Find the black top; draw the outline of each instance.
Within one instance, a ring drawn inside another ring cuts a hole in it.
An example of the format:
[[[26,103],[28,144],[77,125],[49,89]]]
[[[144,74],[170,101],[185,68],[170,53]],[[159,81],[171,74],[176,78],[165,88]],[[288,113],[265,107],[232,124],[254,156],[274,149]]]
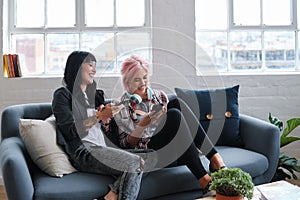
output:
[[[53,97],[52,106],[53,113],[56,119],[56,124],[57,140],[58,144],[62,145],[67,153],[70,155],[73,155],[78,146],[82,144],[82,138],[86,136],[88,133],[83,125],[83,120],[87,119],[87,109],[91,105],[88,105],[84,99],[83,93],[79,93],[73,94],[65,87],[61,87],[56,90]],[[96,107],[95,108],[104,103],[103,90],[95,90],[95,104],[91,106]]]

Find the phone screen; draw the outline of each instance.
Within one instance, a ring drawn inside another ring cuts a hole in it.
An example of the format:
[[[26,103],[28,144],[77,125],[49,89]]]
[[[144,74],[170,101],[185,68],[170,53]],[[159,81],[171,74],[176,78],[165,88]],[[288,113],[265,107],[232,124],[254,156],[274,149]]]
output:
[[[157,112],[161,110],[162,110],[163,106],[163,104],[155,104],[154,106],[153,104],[152,111],[153,111]]]

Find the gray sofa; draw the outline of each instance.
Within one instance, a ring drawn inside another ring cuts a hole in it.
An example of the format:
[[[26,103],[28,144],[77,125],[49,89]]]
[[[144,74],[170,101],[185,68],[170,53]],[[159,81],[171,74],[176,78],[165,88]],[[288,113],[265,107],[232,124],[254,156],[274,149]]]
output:
[[[20,118],[37,119],[44,119],[52,114],[50,103],[34,103],[30,104],[26,104],[10,106],[4,109],[2,113],[0,154],[1,169],[6,192],[9,200],[25,200],[34,199],[38,200],[55,199],[86,199],[88,200],[97,198],[102,199],[104,194],[108,192],[108,184],[113,182],[113,178],[109,176],[84,173],[78,172],[66,175],[61,178],[52,177],[44,173],[33,163],[28,154],[19,133],[18,123]],[[255,184],[262,184],[270,181],[275,172],[278,160],[279,152],[279,130],[271,124],[249,116],[240,114],[240,133],[244,143],[242,148],[226,146],[217,146],[218,149],[228,167],[238,167],[250,173]],[[143,181],[138,199],[158,199],[162,200],[171,199],[181,200],[195,199],[202,196],[201,188],[198,185],[197,181],[186,166],[182,166],[162,169],[148,174]],[[208,163],[206,158],[200,156],[208,169]]]

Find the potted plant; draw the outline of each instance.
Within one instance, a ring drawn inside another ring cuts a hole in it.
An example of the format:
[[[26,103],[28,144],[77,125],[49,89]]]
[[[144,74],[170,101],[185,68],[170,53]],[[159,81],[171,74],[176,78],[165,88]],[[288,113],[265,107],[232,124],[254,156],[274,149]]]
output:
[[[274,181],[285,180],[286,178],[291,179],[292,177],[296,179],[298,178],[295,173],[296,172],[300,172],[300,166],[298,165],[298,161],[295,157],[290,157],[283,152],[281,150],[280,154],[277,169],[274,176],[273,177],[272,181]],[[288,135],[300,125],[300,118],[292,118],[286,121],[286,126],[283,130],[283,122],[279,119],[275,117],[273,117],[270,112],[269,114],[269,122],[273,124],[278,127],[281,132],[280,141],[280,148],[284,147],[293,142],[300,140],[300,137],[294,136],[293,136]]]
[[[214,172],[211,174],[212,182],[211,180],[210,190],[215,190],[216,192],[216,200],[220,200],[224,199],[229,200],[241,200],[245,197],[249,199],[253,198],[254,185],[251,178],[250,174],[244,171],[239,168],[225,168]]]

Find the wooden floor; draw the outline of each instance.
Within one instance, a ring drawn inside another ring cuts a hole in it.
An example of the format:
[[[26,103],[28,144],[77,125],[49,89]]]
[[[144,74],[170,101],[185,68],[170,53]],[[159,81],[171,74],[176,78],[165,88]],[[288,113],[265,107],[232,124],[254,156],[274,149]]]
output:
[[[3,185],[0,185],[0,200],[7,200],[6,193],[5,195],[5,190]],[[298,185],[300,188],[300,178],[296,180],[288,180],[288,182]]]
[[[298,185],[300,188],[300,178],[299,175],[297,180],[291,179],[293,180],[289,180],[287,181],[293,184]]]
[[[3,185],[0,185],[0,200],[7,200],[6,193],[5,195],[5,190]]]

